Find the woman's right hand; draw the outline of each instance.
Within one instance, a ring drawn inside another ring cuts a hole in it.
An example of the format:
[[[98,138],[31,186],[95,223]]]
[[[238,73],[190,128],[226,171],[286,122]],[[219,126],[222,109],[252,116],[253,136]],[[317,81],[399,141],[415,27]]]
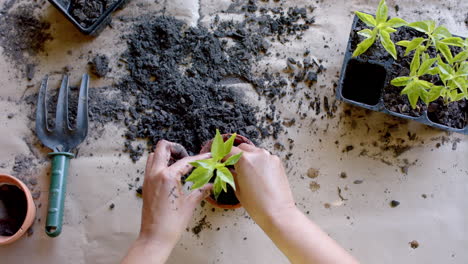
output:
[[[234,165],[237,176],[235,176],[236,192],[236,196],[252,218],[258,224],[263,227],[272,221],[274,218],[287,215],[288,211],[295,211],[297,210],[283,165],[278,156],[272,155],[266,150],[247,144],[242,144],[237,147],[233,147],[231,154],[243,153],[239,161]]]

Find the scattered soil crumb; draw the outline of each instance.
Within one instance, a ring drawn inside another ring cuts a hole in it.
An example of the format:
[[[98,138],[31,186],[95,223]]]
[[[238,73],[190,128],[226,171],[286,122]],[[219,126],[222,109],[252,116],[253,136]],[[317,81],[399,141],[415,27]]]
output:
[[[106,76],[108,72],[112,71],[109,67],[109,58],[105,55],[97,55],[89,62],[90,66],[90,69],[92,73],[101,78]]]
[[[452,149],[454,152],[457,148],[457,144],[461,142],[461,140],[462,139],[458,138],[454,140],[452,144]]]
[[[339,198],[343,201],[349,200],[347,199],[342,196],[342,191],[340,187],[337,187],[338,193]]]
[[[115,204],[113,202],[111,205],[110,203],[109,209],[112,210],[115,208]]]
[[[400,202],[395,200],[393,200],[390,202],[390,206],[393,208],[394,208],[400,205]]]
[[[314,192],[319,190],[320,188],[320,183],[319,185],[316,181],[312,181],[310,184],[310,186],[309,186],[311,191]]]
[[[343,152],[348,152],[353,150],[354,148],[354,146],[353,145],[349,145],[345,147],[342,152],[345,153]]]
[[[347,173],[345,172],[341,172],[340,175],[341,178],[343,179],[347,178]]]
[[[207,216],[205,215],[204,217],[197,222],[196,226],[195,226],[191,229],[194,235],[195,234],[198,238],[200,233],[200,232],[206,228],[211,229],[211,223],[207,222],[206,220]]]
[[[419,246],[419,245],[418,241],[414,240],[410,242],[409,243],[410,247],[414,249],[418,248]]]
[[[356,180],[352,183],[357,184],[362,184],[363,182],[363,180]]]
[[[307,175],[308,177],[313,179],[318,177],[319,175],[319,170],[314,168],[309,168],[307,172]]]
[[[331,208],[331,204],[329,203],[324,203],[324,207],[327,209]]]

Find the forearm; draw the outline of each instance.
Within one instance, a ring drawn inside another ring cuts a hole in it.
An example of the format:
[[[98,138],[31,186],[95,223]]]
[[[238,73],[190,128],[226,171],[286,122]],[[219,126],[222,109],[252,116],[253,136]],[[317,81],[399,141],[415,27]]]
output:
[[[330,263],[358,263],[355,259],[342,248],[316,225],[311,221],[301,212],[296,208],[284,212],[280,215],[272,217],[269,223],[262,224],[262,228],[277,246],[289,259],[294,264],[311,263],[315,264]]]
[[[173,248],[172,244],[160,242],[158,240],[141,237],[139,237],[133,244],[129,250],[125,258],[123,259],[122,264],[138,264],[143,263],[162,264],[166,262],[169,257],[171,252]]]

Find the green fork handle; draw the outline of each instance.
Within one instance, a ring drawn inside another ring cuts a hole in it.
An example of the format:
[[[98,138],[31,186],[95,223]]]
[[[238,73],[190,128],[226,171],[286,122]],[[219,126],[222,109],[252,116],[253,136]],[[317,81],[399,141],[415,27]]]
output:
[[[48,154],[52,159],[52,167],[49,192],[49,200],[46,224],[45,229],[46,234],[50,237],[55,237],[60,235],[62,229],[63,213],[66,189],[66,185],[69,165],[69,160],[75,156],[71,153],[67,152],[53,152]]]

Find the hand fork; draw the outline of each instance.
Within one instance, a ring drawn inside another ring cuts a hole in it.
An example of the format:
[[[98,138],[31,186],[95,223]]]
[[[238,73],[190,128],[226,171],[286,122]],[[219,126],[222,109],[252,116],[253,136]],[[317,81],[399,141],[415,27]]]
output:
[[[62,81],[58,96],[56,111],[55,125],[52,130],[48,127],[47,116],[47,91],[48,75],[43,79],[39,93],[36,114],[36,133],[38,137],[44,145],[53,150],[48,156],[52,159],[52,170],[50,182],[48,211],[45,229],[46,234],[51,237],[56,237],[61,233],[62,227],[64,202],[65,198],[67,174],[68,174],[69,160],[75,156],[70,151],[80,144],[86,138],[88,130],[88,92],[89,76],[83,73],[79,94],[78,105],[75,130],[70,128],[68,117],[68,93],[69,89],[68,80],[68,75],[64,75]]]

